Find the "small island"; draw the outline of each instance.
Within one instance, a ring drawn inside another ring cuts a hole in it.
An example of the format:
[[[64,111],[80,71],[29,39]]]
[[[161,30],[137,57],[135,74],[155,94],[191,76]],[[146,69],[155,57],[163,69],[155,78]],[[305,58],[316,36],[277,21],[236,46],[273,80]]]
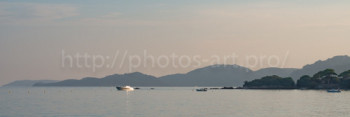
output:
[[[291,77],[283,78],[276,75],[272,75],[274,76],[266,76],[260,79],[256,79],[252,81],[248,82],[249,81],[244,82],[243,88],[253,89],[294,89],[295,87],[295,83]]]
[[[296,84],[291,77],[283,78],[276,75],[270,76],[266,76],[260,79],[256,79],[251,81],[245,81],[243,87],[245,89],[350,89],[350,70],[346,71],[343,72],[338,75],[333,69],[326,69],[318,72],[311,77],[312,76],[305,75],[301,77],[297,80]]]

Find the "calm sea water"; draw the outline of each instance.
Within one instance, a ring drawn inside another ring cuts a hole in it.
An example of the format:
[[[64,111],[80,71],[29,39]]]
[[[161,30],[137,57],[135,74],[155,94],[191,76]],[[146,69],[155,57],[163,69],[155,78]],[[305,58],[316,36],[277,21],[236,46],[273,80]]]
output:
[[[304,116],[313,117],[345,117],[350,115],[350,91],[344,91],[341,93],[327,93],[326,91],[304,90],[210,90],[207,92],[199,92],[193,91],[193,88],[155,88],[153,91],[148,88],[142,88],[133,92],[118,91],[113,87],[81,87],[77,88],[71,87],[37,87],[35,88],[0,88],[0,116],[3,117],[98,117],[173,117],[188,116],[201,117],[205,116],[226,117],[230,117],[234,116],[241,117],[300,117]]]

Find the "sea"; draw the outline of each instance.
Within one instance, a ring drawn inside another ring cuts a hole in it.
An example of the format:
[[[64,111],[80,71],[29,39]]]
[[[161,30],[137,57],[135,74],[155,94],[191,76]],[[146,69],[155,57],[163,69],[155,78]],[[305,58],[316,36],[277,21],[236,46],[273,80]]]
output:
[[[206,92],[199,92],[195,91],[196,87],[151,87],[142,87],[138,90],[130,91],[117,91],[115,87],[0,87],[0,117],[350,117],[350,91],[343,91],[340,93],[329,93],[324,90],[247,90],[243,89],[231,90],[209,90]]]

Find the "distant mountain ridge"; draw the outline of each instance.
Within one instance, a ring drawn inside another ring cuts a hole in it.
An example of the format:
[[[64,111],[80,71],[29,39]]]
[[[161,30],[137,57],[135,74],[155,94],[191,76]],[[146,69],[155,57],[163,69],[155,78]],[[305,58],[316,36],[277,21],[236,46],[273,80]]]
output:
[[[163,83],[153,76],[143,74],[139,72],[133,72],[135,73],[117,74],[116,74],[104,77],[105,78],[101,78],[87,77],[80,80],[76,80],[72,79],[60,81],[61,82],[49,83],[37,83],[32,86],[112,86],[121,85],[142,86],[161,86]]]
[[[290,75],[294,80],[299,79],[301,76],[306,75],[312,75],[318,72],[319,71],[324,70],[330,68],[330,69],[334,69],[337,74],[338,72],[338,74],[344,71],[350,70],[350,57],[346,55],[342,55],[344,56],[335,56],[326,60],[322,61],[323,60],[316,61],[315,63],[306,65],[302,68],[295,71]]]
[[[211,65],[213,66],[209,66],[202,68],[196,69],[185,74],[179,75],[171,75],[160,77],[159,79],[163,82],[170,86],[229,86],[238,85],[241,83],[243,83],[245,78],[248,78],[249,74],[253,73],[250,69],[236,65]]]
[[[32,86],[113,86],[120,85],[143,86],[243,86],[244,81],[248,81],[266,76],[277,75],[283,77],[292,77],[295,81],[303,75],[311,75],[319,71],[329,68],[334,69],[338,73],[345,71],[350,69],[350,56],[336,56],[323,61],[320,60],[312,64],[306,65],[302,69],[290,68],[265,68],[255,71],[248,68],[237,65],[213,65],[201,68],[196,69],[184,74],[172,74],[160,77],[156,77],[138,72],[123,74],[116,74],[108,76],[101,78],[87,77],[80,80],[76,80],[72,79],[51,83],[36,83]]]
[[[16,81],[9,83],[5,85],[2,86],[4,87],[30,87],[37,83],[48,83],[59,82],[56,80],[19,80],[17,81]]]
[[[157,78],[153,76],[148,75],[137,72],[125,74],[116,74],[108,76],[101,78],[88,77],[78,80],[71,79],[53,83],[37,83],[33,86],[113,86],[120,85],[143,86],[241,86],[244,81],[262,77],[265,75],[271,75],[268,73],[264,73],[264,71],[274,73],[274,75],[279,75],[283,76],[288,74],[285,73],[290,73],[297,69],[289,68],[275,68],[263,69],[257,72],[259,74],[254,74],[255,72],[247,68],[241,66],[235,65],[213,65],[193,70],[185,74],[176,74],[168,75]]]

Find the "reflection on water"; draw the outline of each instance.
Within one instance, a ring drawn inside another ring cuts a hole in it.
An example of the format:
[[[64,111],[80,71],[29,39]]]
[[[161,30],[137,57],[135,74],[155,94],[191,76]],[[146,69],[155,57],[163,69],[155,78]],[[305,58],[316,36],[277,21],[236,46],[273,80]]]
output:
[[[58,116],[82,116],[105,117],[115,117],[144,116],[148,117],[161,116],[173,117],[184,116],[225,116],[229,117],[236,116],[263,117],[309,116],[326,117],[332,116],[345,117],[349,115],[350,106],[350,94],[347,90],[340,93],[328,93],[323,90],[230,90],[210,90],[207,92],[199,92],[193,91],[193,88],[156,88],[153,90],[146,88],[129,92],[125,91],[118,91],[113,87],[55,87],[39,87],[37,88],[0,88],[0,116],[11,117],[35,117]]]
[[[130,91],[125,91],[126,93],[126,101],[125,99],[126,105],[126,109],[127,115],[131,115],[130,111],[129,102],[129,92],[132,92]]]

